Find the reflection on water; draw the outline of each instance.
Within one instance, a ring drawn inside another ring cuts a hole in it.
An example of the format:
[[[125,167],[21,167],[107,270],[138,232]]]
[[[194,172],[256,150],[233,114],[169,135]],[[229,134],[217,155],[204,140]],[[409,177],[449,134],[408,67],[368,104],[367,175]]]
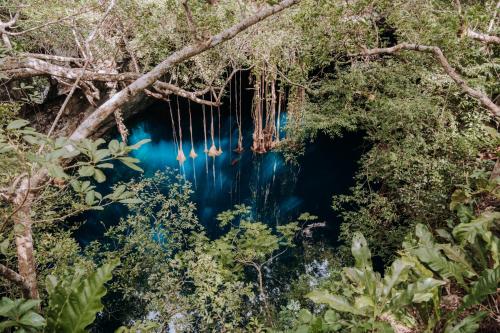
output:
[[[209,235],[215,236],[217,232],[215,217],[218,213],[231,208],[236,204],[244,204],[252,207],[254,219],[273,225],[289,222],[305,211],[318,216],[320,220],[329,222],[330,231],[329,236],[334,240],[337,227],[336,219],[330,207],[332,194],[345,193],[352,184],[352,180],[360,154],[361,134],[351,134],[334,141],[321,134],[315,142],[308,145],[305,154],[299,160],[299,165],[287,164],[280,153],[272,152],[261,155],[255,154],[250,150],[252,125],[249,119],[244,119],[243,126],[245,152],[238,154],[232,151],[236,147],[238,136],[237,124],[226,109],[222,110],[222,126],[220,132],[220,144],[223,154],[215,158],[208,157],[204,152],[205,147],[202,111],[200,106],[192,106],[193,145],[198,157],[194,159],[189,157],[191,146],[189,126],[189,119],[186,115],[181,121],[183,137],[182,146],[187,159],[181,167],[177,159],[178,147],[175,143],[179,130],[176,122],[176,137],[174,137],[170,115],[166,104],[157,104],[127,124],[130,132],[129,145],[149,137],[152,141],[131,154],[140,160],[146,176],[154,174],[158,170],[163,170],[167,167],[176,168],[185,178],[193,184],[193,200],[197,205],[197,211],[200,222],[206,227]],[[103,231],[99,221],[104,221],[108,224],[116,223],[125,212],[121,206],[114,205],[103,212],[94,213],[87,217],[89,221],[78,231],[78,237],[83,244],[95,238]],[[109,179],[109,183],[136,177],[137,173],[120,165],[115,168]],[[219,129],[215,126],[215,142],[218,147]],[[187,105],[181,105],[181,114],[187,115]],[[207,123],[210,124],[210,113],[207,109]],[[210,130],[207,128],[207,136],[210,141]],[[284,117],[280,123],[286,122]]]

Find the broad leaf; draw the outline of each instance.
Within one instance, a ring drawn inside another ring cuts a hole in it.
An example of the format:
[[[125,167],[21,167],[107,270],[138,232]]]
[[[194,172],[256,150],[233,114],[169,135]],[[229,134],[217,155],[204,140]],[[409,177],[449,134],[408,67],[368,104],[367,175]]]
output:
[[[488,295],[495,293],[500,283],[500,266],[493,269],[487,269],[482,272],[480,278],[473,285],[468,295],[464,296],[464,301],[462,307],[465,308],[469,307],[473,305],[481,303]]]
[[[472,315],[466,317],[455,325],[451,323],[446,326],[444,333],[474,333],[479,329],[479,324],[482,318],[487,314],[483,312],[479,312]]]
[[[21,128],[29,124],[29,122],[23,119],[18,119],[9,123],[6,128],[8,130],[13,130]]]
[[[341,296],[331,294],[327,291],[321,290],[314,290],[305,296],[310,299],[315,303],[326,304],[333,309],[343,312],[347,312],[360,315],[363,314],[362,312],[350,304],[347,299]]]
[[[76,280],[72,282],[70,287],[61,283],[52,282],[53,285],[48,289],[49,293],[49,298],[48,321],[47,332],[78,333],[85,332],[85,328],[93,322],[97,313],[103,309],[101,298],[107,293],[104,284],[112,278],[112,271],[119,264],[119,260],[115,259],[105,264],[93,272],[86,278],[76,277]]]
[[[362,269],[372,269],[371,257],[371,253],[368,247],[367,241],[361,233],[355,233],[352,242],[351,251],[355,259],[356,267]]]

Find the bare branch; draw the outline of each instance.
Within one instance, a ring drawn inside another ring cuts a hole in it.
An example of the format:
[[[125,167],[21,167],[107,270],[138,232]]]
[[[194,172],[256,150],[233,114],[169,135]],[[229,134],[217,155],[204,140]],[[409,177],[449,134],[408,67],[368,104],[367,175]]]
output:
[[[92,54],[90,48],[90,44],[95,37],[96,34],[99,30],[111,11],[115,5],[116,1],[117,0],[111,0],[105,12],[98,23],[94,28],[93,31],[89,34],[84,43],[87,53],[87,57],[91,57],[89,58],[92,59]]]
[[[493,113],[494,116],[500,117],[500,107],[495,104],[490,98],[481,91],[471,88],[449,63],[447,59],[440,48],[436,46],[417,45],[417,44],[402,43],[388,48],[383,48],[365,49],[359,54],[350,56],[370,56],[384,54],[393,54],[403,50],[415,51],[429,53],[433,54],[445,71],[450,77],[462,90],[465,93],[471,97],[480,101],[483,106]]]
[[[8,50],[12,50],[12,45],[9,38],[7,28],[12,28],[15,24],[19,16],[19,12],[16,12],[16,13],[9,21],[4,23],[0,20],[0,34],[2,38],[4,45]]]
[[[71,88],[71,89],[66,97],[51,126],[47,134],[47,137],[50,137],[54,130],[60,118],[63,114],[68,103],[77,88],[83,74],[89,64],[89,60],[86,60],[86,61],[83,68],[82,74],[76,79]],[[39,153],[43,150],[43,144],[40,148]]]
[[[477,32],[472,30],[473,29],[467,29],[466,32],[466,36],[475,40],[488,44],[500,44],[500,37]]]
[[[63,17],[58,19],[52,20],[50,21],[34,27],[18,32],[7,31],[7,34],[11,36],[17,36],[25,34],[29,32],[41,29],[47,26],[55,24],[69,19],[89,12],[95,9],[94,7],[93,7],[86,10]]]
[[[500,1],[498,1],[493,12],[493,14],[489,24],[488,27],[487,33],[490,33],[493,29],[494,28],[497,17],[498,12],[500,8]]]
[[[44,60],[62,62],[83,62],[84,60],[83,58],[69,57],[53,55],[45,54],[25,53],[21,53],[21,56],[26,57],[30,57],[39,59]]]
[[[188,0],[182,0],[181,2],[183,7],[186,14],[187,21],[188,27],[194,39],[198,39],[197,34],[197,30],[195,22],[194,22],[191,10],[188,4]]]
[[[168,95],[172,93],[179,96],[189,99],[199,104],[202,104],[210,106],[218,106],[220,102],[213,102],[198,98],[196,93],[186,91],[174,85],[164,82],[158,81],[153,84],[153,88],[157,91],[162,94]]]
[[[19,274],[6,266],[2,264],[0,264],[0,275],[10,281],[20,286],[23,290],[28,291],[30,290],[30,288],[23,277]]]

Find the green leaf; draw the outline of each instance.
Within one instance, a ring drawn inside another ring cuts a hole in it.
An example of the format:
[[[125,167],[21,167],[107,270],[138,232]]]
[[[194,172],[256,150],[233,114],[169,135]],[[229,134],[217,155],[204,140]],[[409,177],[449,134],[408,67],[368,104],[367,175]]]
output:
[[[108,145],[108,148],[112,154],[115,154],[119,152],[120,147],[119,142],[115,139],[113,140],[111,140]]]
[[[15,130],[23,127],[29,124],[29,122],[23,119],[18,119],[9,123],[7,127],[5,128],[8,130]]]
[[[106,179],[106,177],[104,173],[100,170],[99,169],[95,169],[94,172],[94,179],[99,183],[103,183]]]
[[[0,316],[7,317],[8,317],[10,312],[16,307],[16,303],[10,299],[6,297],[2,297],[2,298],[0,301]]]
[[[405,281],[407,278],[407,273],[412,266],[407,262],[402,261],[404,260],[397,259],[392,263],[389,273],[385,275],[384,280],[383,295],[389,295],[393,287],[399,283]]]
[[[37,139],[36,137],[29,135],[25,135],[24,137],[23,135],[23,140],[32,145],[35,145],[39,143],[38,137]]]
[[[18,310],[20,313],[24,313],[38,306],[41,302],[40,300],[28,299],[29,300],[25,300],[18,308]]]
[[[112,169],[115,166],[111,163],[100,163],[102,164],[98,164],[97,167],[100,168]]]
[[[500,265],[494,269],[487,269],[482,272],[479,279],[475,282],[470,290],[469,294],[464,297],[462,308],[466,308],[480,303],[489,295],[495,293],[500,283]]]
[[[93,157],[93,162],[96,163],[100,162],[102,160],[110,155],[110,151],[107,149],[100,149],[96,151]]]
[[[415,285],[413,298],[412,301],[416,303],[420,303],[429,301],[436,293],[439,286],[445,285],[445,282],[443,281],[432,278],[425,278],[417,281]]]
[[[455,237],[460,240],[473,244],[477,236],[480,236],[487,242],[491,241],[491,232],[489,231],[493,222],[496,220],[500,220],[500,212],[485,212],[475,219],[469,222],[461,223],[454,228],[452,232]]]
[[[486,314],[485,312],[479,312],[468,316],[455,325],[451,323],[446,326],[444,333],[474,333],[478,330],[479,326],[479,322],[483,319]]]
[[[338,311],[361,315],[363,313],[357,309],[349,303],[347,299],[341,296],[331,294],[327,291],[321,290],[314,290],[305,296],[310,299],[315,303],[326,304],[332,308]]]
[[[49,295],[49,304],[47,314],[47,332],[81,333],[85,332],[85,328],[93,322],[97,313],[103,309],[101,298],[107,293],[104,284],[112,278],[112,272],[119,264],[119,259],[114,259],[104,264],[84,279],[78,276],[70,288],[60,283],[56,283]]]
[[[333,324],[337,322],[339,319],[339,318],[338,314],[334,311],[330,309],[325,312],[324,317],[325,322],[329,324]]]
[[[129,146],[128,148],[133,150],[137,150],[138,149],[143,145],[148,143],[151,142],[151,139],[145,139],[141,140],[135,144]]]
[[[86,165],[79,168],[78,171],[79,175],[83,177],[90,177],[94,175],[95,169],[94,167],[90,165]]]
[[[367,241],[361,233],[356,232],[353,237],[351,249],[352,255],[354,256],[356,264],[354,265],[358,268],[363,269],[367,269],[372,270],[371,253],[368,247]]]
[[[313,317],[309,310],[305,309],[301,309],[298,314],[298,320],[302,323],[306,324],[310,322],[311,321]]]
[[[95,200],[95,192],[93,191],[89,191],[88,193],[87,191],[85,198],[85,202],[88,206],[92,206],[94,204]]]
[[[57,178],[64,179],[68,177],[68,176],[64,171],[64,170],[60,165],[56,164],[49,163],[47,166],[47,169],[51,177]]]
[[[123,158],[119,158],[122,163],[128,167],[136,171],[143,172],[143,169],[136,165],[135,163],[139,162],[139,160],[134,158],[121,157]],[[131,161],[132,160],[134,161]]]
[[[30,311],[26,313],[17,321],[22,325],[24,326],[28,326],[36,328],[40,328],[46,325],[46,320],[40,315],[32,311]]]
[[[298,326],[295,330],[294,333],[309,333],[309,325],[302,325]]]
[[[0,244],[0,253],[4,255],[8,254],[7,253],[10,242],[9,239],[4,239]]]
[[[421,247],[414,250],[414,254],[423,262],[427,264],[432,270],[440,274],[444,278],[454,277],[461,285],[464,285],[463,277],[464,273],[466,273],[465,269],[458,264],[453,262],[448,261],[445,257],[441,255],[440,251],[435,248],[424,246],[426,247]]]

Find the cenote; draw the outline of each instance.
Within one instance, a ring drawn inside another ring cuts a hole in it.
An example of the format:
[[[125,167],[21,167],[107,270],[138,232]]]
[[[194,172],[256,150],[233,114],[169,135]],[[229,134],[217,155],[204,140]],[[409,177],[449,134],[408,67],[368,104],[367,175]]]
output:
[[[362,151],[363,137],[361,133],[345,133],[340,137],[334,139],[321,132],[310,142],[306,142],[304,150],[295,161],[287,161],[280,151],[271,151],[264,154],[257,154],[250,149],[253,129],[251,114],[252,92],[246,88],[241,96],[243,144],[245,150],[240,153],[234,152],[238,138],[238,128],[234,113],[229,104],[234,108],[234,101],[226,97],[221,107],[220,145],[223,153],[215,158],[209,157],[204,152],[205,144],[202,106],[192,103],[182,98],[173,98],[170,103],[156,103],[126,123],[130,133],[128,144],[134,144],[144,139],[152,140],[130,155],[140,160],[145,177],[152,176],[155,172],[170,169],[174,170],[186,181],[191,182],[193,191],[192,200],[196,205],[198,218],[211,238],[220,234],[216,219],[218,214],[239,204],[251,207],[253,219],[273,226],[289,222],[306,212],[318,217],[318,221],[326,223],[326,227],[314,232],[315,237],[321,238],[334,247],[337,243],[337,237],[340,220],[331,208],[332,195],[346,193],[353,184],[353,180]],[[76,231],[79,242],[84,246],[102,236],[107,226],[115,224],[128,213],[124,206],[115,204],[100,212],[85,214],[86,222]],[[103,187],[139,176],[137,172],[117,162]],[[177,102],[181,112],[182,146],[187,159],[181,166],[176,158],[178,153],[177,142],[179,134],[177,115]],[[192,122],[193,146],[198,155],[195,159],[188,157],[191,146],[188,108],[191,108]],[[215,130],[215,142],[219,148],[218,111],[213,107]],[[210,107],[205,107],[208,142],[210,146]],[[173,110],[175,129],[172,131],[172,120],[169,107]],[[282,113],[281,122],[286,124],[286,113]],[[283,129],[279,136],[286,137]]]
[[[363,150],[363,133],[345,133],[340,137],[334,139],[321,132],[312,141],[306,143],[303,151],[296,160],[287,162],[283,154],[279,150],[258,154],[251,150],[253,127],[251,112],[253,91],[245,89],[241,95],[242,115],[242,132],[244,151],[240,153],[233,152],[238,140],[238,125],[235,119],[234,99],[224,98],[221,108],[220,146],[223,152],[220,156],[213,158],[204,153],[205,145],[205,134],[203,128],[203,107],[181,98],[172,98],[170,103],[156,103],[128,121],[127,126],[130,132],[128,144],[134,144],[144,139],[152,140],[130,155],[140,160],[140,166],[144,171],[144,177],[152,177],[156,172],[168,170],[179,175],[182,181],[190,182],[193,190],[191,200],[195,203],[198,220],[205,230],[209,238],[215,239],[228,229],[218,228],[217,214],[242,204],[251,208],[252,219],[266,224],[272,227],[294,221],[304,212],[317,216],[317,222],[325,222],[325,227],[314,229],[308,243],[315,242],[321,248],[334,249],[338,244],[340,220],[331,207],[333,195],[347,193],[353,184],[358,162]],[[76,237],[83,247],[94,241],[105,241],[104,234],[108,226],[117,224],[128,212],[124,205],[114,204],[101,211],[88,213],[83,217],[86,221],[76,232]],[[279,293],[282,287],[287,285],[289,280],[304,272],[306,261],[302,242],[297,242],[297,246],[280,257],[273,267],[273,271],[266,271],[266,284],[271,293]],[[139,177],[139,173],[117,162],[113,171],[109,173],[106,183],[102,184],[103,190],[113,184]],[[182,144],[186,160],[181,166],[177,160],[179,133],[176,108],[179,107],[183,137]],[[111,318],[101,318],[96,325],[104,331],[117,328],[120,324]],[[198,156],[194,159],[188,156],[191,149],[189,109],[191,109],[192,121],[193,146]],[[214,140],[219,148],[218,110],[213,108],[215,135]],[[205,107],[208,142],[210,146],[210,107]],[[286,123],[285,111],[280,120],[282,124]],[[286,133],[282,129],[280,136],[285,139]],[[174,122],[175,134],[172,127],[172,117]],[[114,137],[118,139],[120,134],[114,133]],[[109,295],[112,299],[120,296]]]

